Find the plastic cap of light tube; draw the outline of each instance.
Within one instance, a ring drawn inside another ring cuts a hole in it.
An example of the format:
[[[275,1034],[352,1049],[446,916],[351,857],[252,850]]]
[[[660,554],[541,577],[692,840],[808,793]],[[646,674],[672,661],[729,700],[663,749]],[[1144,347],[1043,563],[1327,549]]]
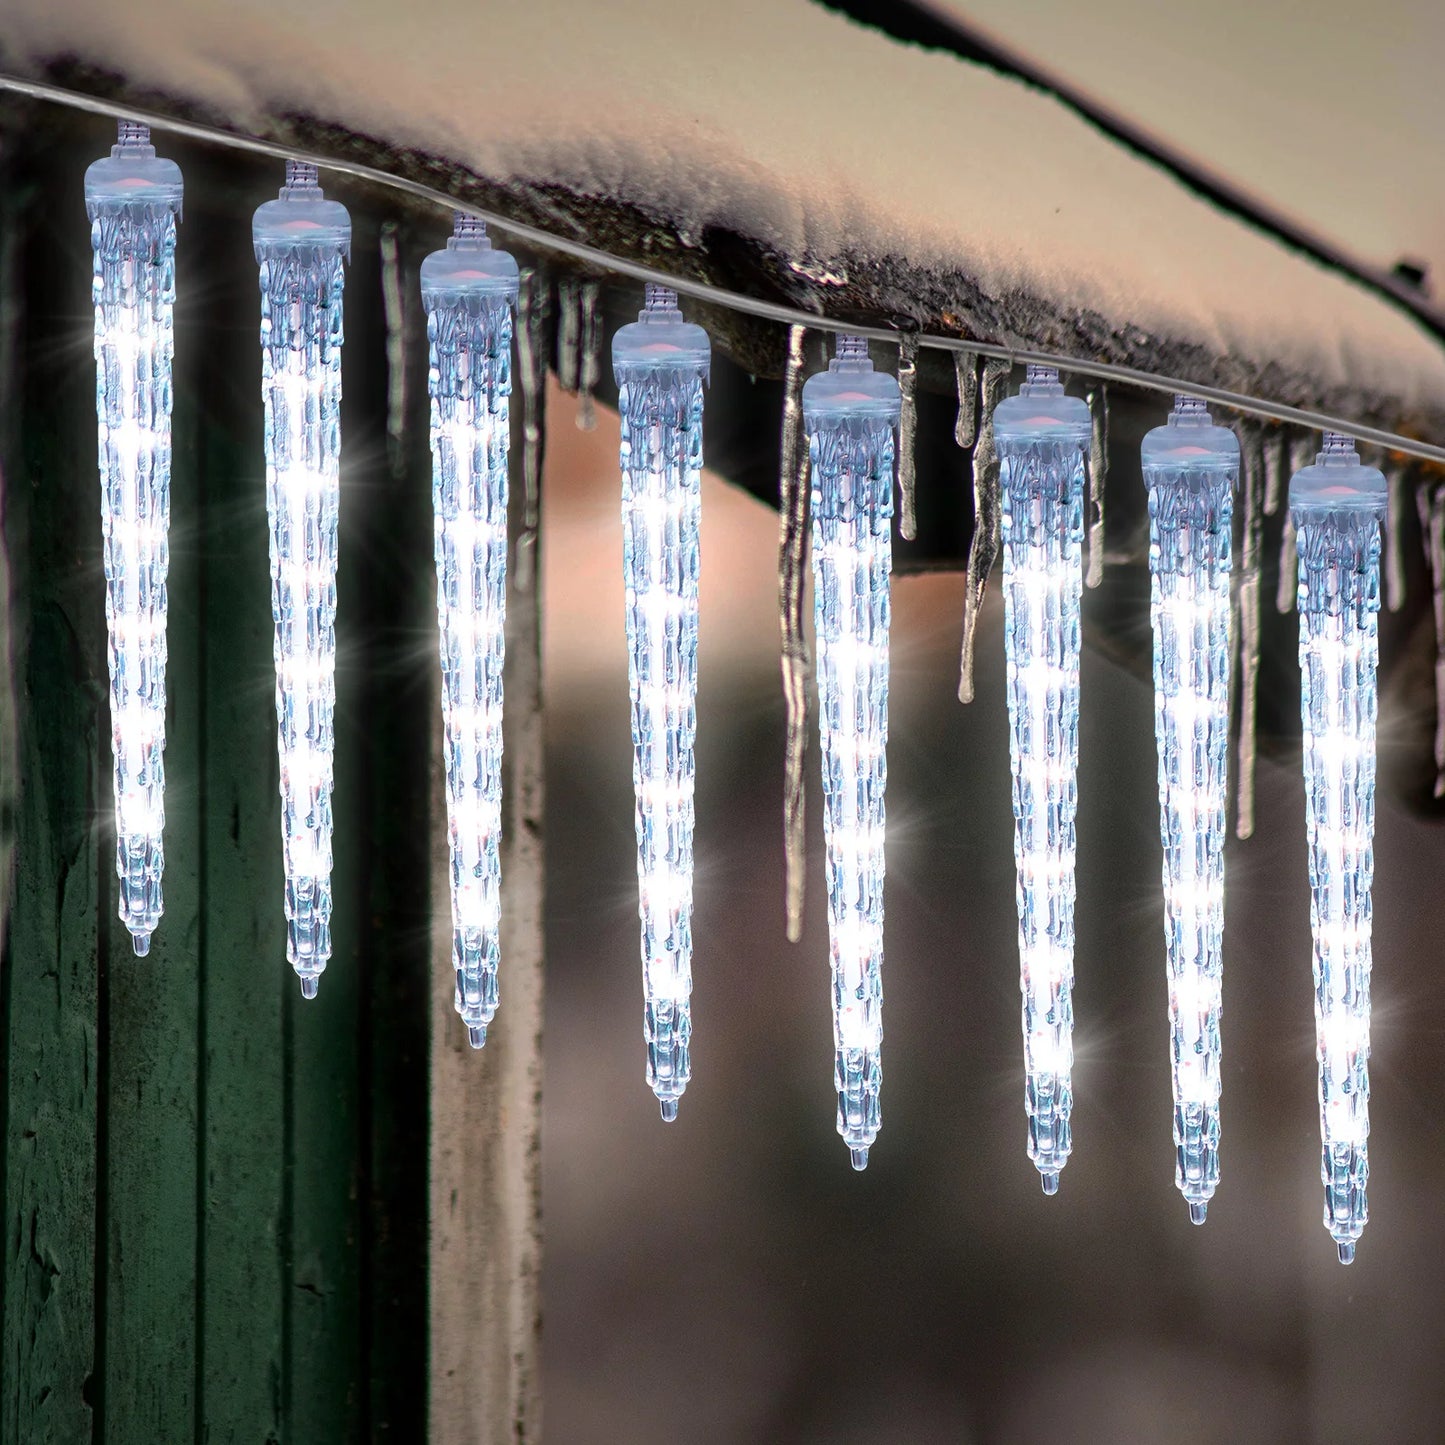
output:
[[[307,162],[288,161],[285,183],[276,200],[264,203],[256,211],[253,220],[253,243],[258,261],[264,260],[263,249],[279,247],[324,247],[338,250],[349,259],[351,236],[350,215],[341,203],[326,199],[317,179],[316,167]]]
[[[832,416],[882,418],[895,423],[899,420],[901,404],[899,383],[891,373],[874,371],[865,338],[844,334],[838,337],[835,354],[827,370],[810,376],[803,387],[802,404],[805,416],[821,418]]]
[[[1023,440],[1045,440],[1068,441],[1087,447],[1092,437],[1092,419],[1088,404],[1084,399],[1066,394],[1056,368],[1029,364],[1025,382],[1016,395],[1006,398],[995,409],[993,423],[996,437]]]
[[[506,251],[495,249],[481,219],[457,213],[454,235],[448,239],[445,249],[431,253],[422,262],[420,273],[421,293],[428,307],[455,298],[499,296],[515,300],[519,289],[519,269],[516,260]]]
[[[1149,430],[1141,446],[1141,458],[1144,469],[1229,470],[1238,466],[1240,453],[1238,438],[1232,429],[1216,425],[1203,402],[1196,398],[1179,395],[1165,425]]]
[[[627,379],[624,373],[635,374],[658,370],[701,371],[706,379],[710,373],[711,346],[708,334],[702,327],[683,320],[676,292],[663,286],[648,284],[645,289],[645,303],[637,322],[619,328],[613,339],[613,364],[620,383]]]
[[[1388,505],[1388,485],[1380,470],[1362,464],[1352,440],[1342,434],[1326,432],[1315,463],[1300,470],[1292,478],[1289,489],[1289,504],[1292,509],[1307,508],[1323,511],[1374,511],[1383,519]]]
[[[86,170],[84,187],[88,215],[93,221],[101,209],[129,203],[170,206],[179,216],[182,206],[183,185],[180,167],[173,161],[157,157],[147,126],[122,120],[119,126],[118,140],[108,156],[93,162]]]

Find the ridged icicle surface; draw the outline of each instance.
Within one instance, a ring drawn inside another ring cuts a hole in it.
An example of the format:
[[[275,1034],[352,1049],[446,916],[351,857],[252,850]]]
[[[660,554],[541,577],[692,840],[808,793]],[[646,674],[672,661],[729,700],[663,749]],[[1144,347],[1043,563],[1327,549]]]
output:
[[[619,388],[624,566],[632,723],[647,1076],[665,1120],[673,1120],[690,1076],[693,847],[703,391],[709,363],[706,333],[683,322],[671,292],[652,287],[640,320],[621,330],[614,339],[614,368]]]
[[[1349,1263],[1367,1219],[1371,940],[1381,533],[1386,488],[1382,475],[1360,465],[1346,442],[1328,436],[1318,464],[1296,475],[1290,496],[1298,543],[1301,694],[1321,1122],[1324,1223],[1337,1243],[1341,1262]]]
[[[856,1168],[863,1168],[880,1129],[885,853],[885,806],[889,663],[891,529],[899,399],[895,379],[872,371],[863,344],[845,336],[830,370],[811,378],[802,398],[810,456],[817,683],[829,918],[838,1128]]]
[[[429,257],[422,268],[422,292],[428,315],[435,556],[437,583],[456,1007],[473,1047],[481,1047],[498,1006],[498,971],[500,958],[503,700],[508,539],[509,414],[513,309],[519,274],[510,256],[493,250],[477,224],[462,219],[448,249]]]
[[[180,208],[180,174],[172,163],[157,160],[143,127],[121,123],[121,143],[86,173],[86,196],[93,250],[94,349],[112,737],[119,913],[140,956],[147,953],[162,912],[168,534],[170,506],[172,370],[176,224]]]
[[[260,278],[264,441],[270,545],[288,958],[309,998],[331,954],[333,787],[343,268],[350,232],[340,233],[341,207],[324,201],[311,173],[293,164],[281,199],[260,208],[253,231]],[[330,233],[314,223],[318,211]]]
[[[1054,373],[1030,367],[1030,379],[1019,395],[999,404],[993,425],[1000,461],[1006,664],[1013,794],[1029,1156],[1039,1170],[1045,1193],[1054,1193],[1071,1150],[1075,875],[1084,466],[1092,429],[1085,402],[1065,396]]]
[[[1220,1177],[1221,1024],[1224,881],[1230,700],[1232,517],[1240,449],[1232,431],[1213,426],[1202,406],[1181,398],[1168,425],[1150,433],[1144,444],[1143,469],[1149,492],[1151,596],[1155,713],[1162,847],[1176,1179],[1195,1223],[1202,1223]]]

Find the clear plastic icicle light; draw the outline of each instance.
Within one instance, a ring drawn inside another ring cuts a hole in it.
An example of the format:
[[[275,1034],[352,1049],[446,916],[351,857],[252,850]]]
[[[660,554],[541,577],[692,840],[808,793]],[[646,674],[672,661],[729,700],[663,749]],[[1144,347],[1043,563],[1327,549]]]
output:
[[[710,370],[710,342],[704,329],[683,321],[673,290],[649,284],[639,320],[620,329],[613,339],[613,365],[619,392],[626,625],[628,639],[648,1082],[659,1101],[663,1120],[673,1121],[691,1073],[691,936],[703,387]]]
[[[121,120],[112,153],[90,165],[84,179],[93,250],[94,352],[107,618],[119,909],[137,955],[146,956],[162,911],[167,588],[170,497],[175,228],[182,208],[182,174],[174,162],[157,157],[145,125]]]
[[[1071,1149],[1073,977],[1081,588],[1084,475],[1092,428],[1088,404],[1065,394],[1055,369],[1030,365],[1020,393],[999,403],[992,422],[1000,463],[1007,688],[1013,790],[1029,1155],[1039,1170],[1045,1194],[1054,1194]]]
[[[823,787],[838,1125],[855,1169],[863,1170],[880,1127],[885,844],[885,803],[889,660],[891,528],[900,388],[893,375],[873,371],[864,338],[842,334],[828,370],[811,376],[803,389],[802,404],[811,462],[811,509],[820,747]]]
[[[1155,721],[1158,761],[1177,1186],[1185,1197],[1193,1223],[1202,1224],[1219,1179],[1222,963],[1225,819],[1230,711],[1230,642],[1233,491],[1240,471],[1239,444],[1233,430],[1215,426],[1202,401],[1178,395],[1167,425],[1148,432],[1142,445],[1142,465],[1149,496]]]
[[[458,214],[446,249],[428,255],[421,267],[421,290],[428,318],[435,559],[437,575],[456,1003],[472,1047],[481,1048],[498,1005],[504,632],[507,570],[509,423],[513,310],[519,287],[518,265],[508,253],[493,249],[482,221]]]
[[[288,160],[285,187],[254,214],[253,239],[260,277],[264,430],[270,546],[288,956],[306,998],[313,998],[330,953],[337,537],[338,532],[343,263],[350,253],[350,219],[342,204],[324,199],[313,164]]]
[[[1316,461],[1293,475],[1288,500],[1297,534],[1303,753],[1310,879],[1325,1224],[1336,1242],[1341,1263],[1350,1264],[1367,1218],[1369,1055],[1373,847],[1381,531],[1389,491],[1381,471],[1363,466],[1349,438],[1328,432]]]

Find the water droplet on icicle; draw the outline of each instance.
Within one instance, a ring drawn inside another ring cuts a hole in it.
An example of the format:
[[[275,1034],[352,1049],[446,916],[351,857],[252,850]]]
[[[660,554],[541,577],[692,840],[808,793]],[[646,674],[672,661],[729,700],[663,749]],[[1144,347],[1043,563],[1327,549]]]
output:
[[[974,529],[966,568],[964,618],[960,660],[959,700],[967,704],[974,699],[974,663],[976,631],[989,578],[1000,546],[1001,509],[999,489],[999,465],[993,426],[993,414],[1004,393],[1012,368],[1010,361],[992,357],[984,362],[981,386],[980,418],[972,455],[974,506]]]
[[[780,443],[779,502],[780,506],[779,593],[782,674],[786,714],[786,736],[784,774],[784,839],[786,936],[792,943],[801,940],[806,886],[805,771],[807,751],[809,655],[804,627],[804,593],[808,543],[808,457],[803,435],[801,395],[805,377],[806,328],[796,324],[788,330]]]

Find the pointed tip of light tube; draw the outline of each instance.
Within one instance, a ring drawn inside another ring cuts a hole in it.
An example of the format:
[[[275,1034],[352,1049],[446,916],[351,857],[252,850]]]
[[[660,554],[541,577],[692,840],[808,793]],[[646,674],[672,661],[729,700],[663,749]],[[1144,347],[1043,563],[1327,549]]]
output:
[[[486,1042],[486,1025],[468,1026],[468,1042],[470,1047],[475,1050],[479,1050],[483,1048]]]
[[[850,1152],[850,1159],[853,1170],[861,1172],[866,1169],[868,1162],[869,1150],[865,1148],[852,1148]]]
[[[678,1118],[679,1102],[678,1098],[664,1098],[659,1100],[660,1114],[662,1120],[667,1123],[675,1122]]]
[[[149,954],[151,945],[151,934],[147,932],[132,933],[132,941],[134,953],[138,957],[145,957]]]
[[[1060,1178],[1059,1171],[1042,1172],[1040,1176],[1043,1193],[1047,1196],[1052,1196],[1058,1193]]]
[[[316,975],[301,975],[300,980],[300,987],[303,998],[310,1000],[317,996],[320,978]]]
[[[1190,1222],[1196,1226],[1201,1226],[1206,1223],[1208,1202],[1190,1201],[1189,1206]]]
[[[1339,1262],[1343,1265],[1348,1266],[1354,1262],[1356,1247],[1354,1241],[1337,1241],[1337,1250]]]

